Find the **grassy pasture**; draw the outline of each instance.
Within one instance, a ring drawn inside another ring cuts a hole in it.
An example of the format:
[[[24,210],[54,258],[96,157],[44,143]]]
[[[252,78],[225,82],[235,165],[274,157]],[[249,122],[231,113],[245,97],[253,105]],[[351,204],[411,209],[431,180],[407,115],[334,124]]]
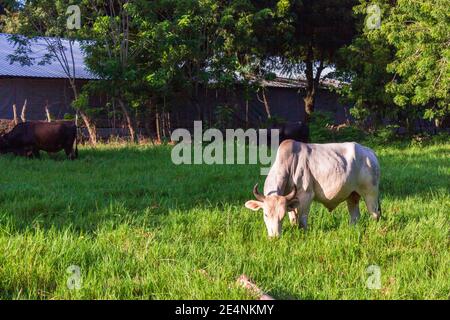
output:
[[[290,227],[286,218],[281,239],[268,240],[261,212],[255,213],[244,208],[243,203],[251,197],[251,189],[255,182],[264,183],[257,165],[188,165],[174,166],[170,160],[170,147],[162,146],[133,147],[106,145],[93,149],[85,147],[80,149],[80,160],[63,162],[63,154],[55,160],[45,156],[40,160],[0,156],[0,299],[116,299],[250,299],[255,298],[235,284],[236,278],[244,272],[267,292],[278,299],[450,299],[450,260],[449,237],[450,197],[450,143],[423,147],[374,147],[380,160],[382,171],[382,198],[383,218],[379,223],[369,220],[365,206],[361,202],[362,218],[356,226],[349,226],[346,205],[342,204],[331,214],[322,206],[314,203],[310,217],[310,229],[307,233]],[[366,287],[368,265],[378,265],[381,269],[381,290],[371,290]],[[70,290],[66,284],[70,276],[66,269],[71,265],[78,265],[81,271],[81,290]]]

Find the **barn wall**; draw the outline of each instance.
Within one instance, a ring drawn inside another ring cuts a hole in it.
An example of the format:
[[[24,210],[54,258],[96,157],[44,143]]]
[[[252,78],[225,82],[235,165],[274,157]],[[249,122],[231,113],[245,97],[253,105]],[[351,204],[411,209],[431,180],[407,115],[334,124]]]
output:
[[[67,79],[47,79],[25,78],[0,78],[0,119],[13,119],[13,112],[12,105],[16,103],[17,111],[19,116],[26,98],[27,102],[27,111],[26,115],[28,120],[41,120],[46,119],[45,108],[46,103],[48,102],[49,110],[52,116],[56,119],[63,119],[66,113],[73,114],[74,112],[70,105],[73,98],[73,94]],[[76,86],[80,87],[86,82],[84,81],[79,81]]]
[[[256,96],[252,96],[248,103],[248,113],[247,110],[247,105],[244,94],[240,88],[236,88],[233,90],[200,90],[199,94],[198,105],[186,98],[180,98],[175,100],[170,111],[172,122],[172,127],[176,127],[193,128],[193,120],[203,120],[208,126],[213,127],[219,120],[217,114],[218,106],[227,105],[233,109],[232,122],[228,125],[231,127],[263,127],[267,120],[267,116],[264,105]],[[272,87],[267,90],[267,96],[272,115],[287,121],[304,121],[305,117],[305,110],[303,98],[304,92],[294,88],[286,88]],[[327,90],[320,89],[316,99],[316,110],[329,112],[334,115],[335,124],[339,124],[345,122],[350,118],[347,106],[340,105],[337,95]]]
[[[267,121],[267,116],[264,105],[254,94],[247,102],[242,88],[238,86],[230,89],[200,89],[197,103],[186,97],[179,97],[167,102],[167,110],[170,114],[170,129],[181,128],[193,128],[193,120],[204,120],[204,127],[216,127],[220,119],[218,115],[220,107],[225,105],[232,109],[231,119],[225,124],[229,128],[263,127]],[[19,117],[25,99],[27,99],[27,120],[46,120],[45,107],[47,100],[50,112],[55,119],[63,119],[65,114],[73,114],[74,110],[71,106],[73,94],[67,79],[9,78],[0,78],[0,119],[13,119],[12,105],[16,104]],[[266,91],[272,115],[287,121],[302,121],[305,117],[303,97],[304,92],[296,88],[270,87]],[[339,104],[337,95],[326,90],[319,90],[316,102],[316,110],[328,111],[335,115],[335,123],[345,122],[349,117],[347,108]],[[101,98],[95,97],[96,102],[91,102],[91,106],[105,106],[105,97]],[[97,121],[100,126],[113,126],[111,121]],[[153,119],[142,120],[151,122],[150,129],[155,131],[155,125]],[[80,89],[87,81],[78,81],[77,85]],[[105,118],[107,112],[103,112],[99,118]],[[121,123],[116,123],[116,127],[122,127]]]

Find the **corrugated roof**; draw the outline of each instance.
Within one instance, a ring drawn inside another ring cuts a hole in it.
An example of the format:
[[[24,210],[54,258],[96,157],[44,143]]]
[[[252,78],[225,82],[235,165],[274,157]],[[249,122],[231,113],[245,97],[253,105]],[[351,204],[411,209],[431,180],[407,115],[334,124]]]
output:
[[[15,50],[19,47],[10,39],[12,35],[0,33],[0,77],[23,77],[46,78],[68,78],[61,65],[55,57],[50,62],[43,65],[39,64],[48,52],[48,46],[45,38],[32,38],[30,42],[29,51],[28,55],[32,60],[30,65],[23,65],[19,62],[11,63],[9,55],[15,55]],[[73,50],[73,61],[75,65],[75,78],[78,79],[99,79],[88,70],[84,62],[84,55],[80,47],[80,43],[75,41],[72,46]],[[72,66],[72,59],[69,48],[70,48],[68,40],[62,40],[63,47],[67,49],[66,54],[70,66]],[[46,38],[51,41],[53,38]]]
[[[11,63],[9,55],[14,55],[18,46],[10,38],[14,35],[8,34],[0,33],[0,77],[23,77],[46,78],[68,78],[59,61],[55,58],[51,62],[43,65],[39,64],[48,52],[48,44],[46,41],[54,42],[55,38],[33,38],[30,42],[30,51],[28,55],[33,60],[31,65],[23,65],[19,62]],[[72,46],[75,69],[75,79],[85,79],[90,80],[99,78],[89,71],[84,62],[84,55],[79,42],[75,41]],[[306,87],[306,80],[304,76],[298,74],[297,79],[286,78],[279,76],[272,80],[263,80],[262,84],[267,87],[290,88],[297,89]],[[326,88],[339,86],[340,82],[336,80],[327,79],[320,81],[320,85]],[[70,66],[72,66],[72,60],[69,49],[69,44],[68,40],[61,40],[64,47],[67,48],[66,55]]]
[[[262,85],[266,87],[287,88],[291,88],[295,89],[306,88],[307,84],[306,78],[304,76],[300,76],[296,79],[277,77],[272,80],[263,80]],[[328,88],[332,87],[337,88],[342,84],[338,80],[330,79],[324,79],[320,81],[320,86],[323,88]]]
[[[296,80],[287,78],[277,77],[275,79],[271,80],[264,80],[262,81],[262,85],[266,87],[289,88],[305,88],[306,86],[306,82],[302,80]]]

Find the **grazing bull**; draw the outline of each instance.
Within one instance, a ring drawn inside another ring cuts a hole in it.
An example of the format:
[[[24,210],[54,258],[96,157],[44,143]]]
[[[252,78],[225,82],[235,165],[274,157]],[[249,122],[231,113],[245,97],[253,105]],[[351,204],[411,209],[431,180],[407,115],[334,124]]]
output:
[[[381,209],[379,203],[379,191],[380,169],[376,155],[371,149],[355,143],[307,144],[286,139],[278,148],[275,162],[271,168],[264,184],[264,195],[258,192],[258,185],[256,184],[253,190],[256,200],[246,201],[245,206],[250,209],[256,211],[262,208],[264,212],[264,220],[270,237],[278,237],[281,233],[282,220],[288,210],[291,225],[299,224],[306,229],[310,206],[313,200],[323,204],[330,212],[338,206],[341,202],[346,201],[351,218],[351,223],[355,223],[360,216],[359,201],[362,196],[372,217],[378,220],[381,215]]]
[[[67,122],[44,122],[37,121],[33,122],[26,122],[17,124],[10,132],[0,137],[0,153],[13,153],[16,155],[39,157],[39,151],[41,150],[52,153],[58,152],[64,150],[69,159],[73,160],[78,157],[77,138],[77,129],[75,124]]]

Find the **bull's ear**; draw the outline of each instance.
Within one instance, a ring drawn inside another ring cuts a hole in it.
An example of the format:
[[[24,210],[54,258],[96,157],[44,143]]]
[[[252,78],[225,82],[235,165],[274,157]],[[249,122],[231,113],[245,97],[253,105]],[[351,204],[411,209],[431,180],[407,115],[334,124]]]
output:
[[[291,211],[299,207],[300,203],[298,199],[299,198],[294,198],[288,202],[287,206],[287,210],[290,211]]]
[[[254,211],[256,211],[262,208],[263,206],[263,202],[258,201],[254,200],[250,200],[245,203],[245,207]]]

